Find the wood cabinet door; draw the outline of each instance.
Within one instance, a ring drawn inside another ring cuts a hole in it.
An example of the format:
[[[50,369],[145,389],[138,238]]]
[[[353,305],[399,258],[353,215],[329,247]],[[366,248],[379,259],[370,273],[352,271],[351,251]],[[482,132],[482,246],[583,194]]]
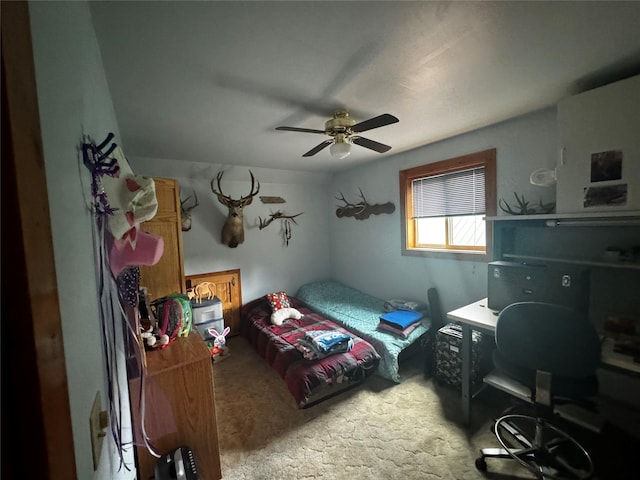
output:
[[[218,480],[222,477],[221,472],[211,357],[208,348],[197,333],[193,333],[187,337],[180,337],[165,349],[147,352],[148,378],[144,381],[146,409],[142,418],[143,412],[140,408],[140,398],[141,378],[134,378],[129,381],[132,414],[137,445],[137,459],[138,479],[149,480],[153,478],[154,468],[158,460],[144,448],[141,425],[144,420],[145,431],[153,447],[161,454],[167,454],[182,445],[189,446],[194,452],[201,480]]]
[[[156,195],[158,203],[158,210],[156,216],[151,220],[143,223],[141,227],[145,231],[161,236],[164,241],[164,249],[162,257],[156,265],[150,266],[141,266],[141,285],[147,287],[151,299],[159,298],[174,292],[185,293],[182,240],[179,188],[178,182],[174,179],[154,178],[156,189]]]
[[[223,315],[225,326],[230,326],[230,335],[235,335],[239,333],[240,310],[242,303],[241,292],[240,269],[186,276],[186,288],[189,289],[203,282],[212,282],[215,286],[215,295],[221,300],[223,309]]]
[[[640,210],[640,161],[640,136],[637,129],[640,124],[640,74],[632,77],[564,99],[557,106],[558,137],[562,154],[561,161],[556,170],[557,179],[556,192],[556,213],[584,213]]]

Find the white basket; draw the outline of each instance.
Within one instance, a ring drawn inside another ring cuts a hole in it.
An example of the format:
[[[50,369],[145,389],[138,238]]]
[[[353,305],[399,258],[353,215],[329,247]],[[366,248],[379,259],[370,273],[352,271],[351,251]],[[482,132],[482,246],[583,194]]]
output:
[[[197,324],[206,322],[212,319],[219,319],[223,318],[222,302],[215,296],[212,300],[203,300],[202,303],[191,302],[193,314],[193,323]]]

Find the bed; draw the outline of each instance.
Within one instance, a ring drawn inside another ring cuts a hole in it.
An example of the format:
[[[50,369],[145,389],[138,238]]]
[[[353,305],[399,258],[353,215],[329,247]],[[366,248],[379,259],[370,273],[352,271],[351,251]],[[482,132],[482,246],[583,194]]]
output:
[[[291,307],[299,311],[302,315],[300,319],[288,319],[280,325],[273,325],[271,321],[272,307],[264,296],[246,304],[241,308],[240,325],[240,334],[245,337],[258,353],[284,380],[298,407],[307,408],[319,402],[360,384],[375,371],[380,359],[376,351],[371,344],[310,309],[296,298],[288,297]],[[304,357],[302,352],[296,348],[296,342],[308,332],[313,331],[331,330],[350,335],[353,345],[348,352],[332,354],[323,358],[311,360]]]
[[[432,324],[431,318],[425,315],[420,325],[404,339],[378,329],[380,315],[385,314],[384,305],[385,301],[335,281],[318,281],[302,285],[296,293],[296,298],[304,303],[314,311],[337,323],[347,330],[370,342],[381,357],[376,375],[400,384],[399,365],[400,356],[408,356],[417,351],[428,341],[427,335],[430,331]]]

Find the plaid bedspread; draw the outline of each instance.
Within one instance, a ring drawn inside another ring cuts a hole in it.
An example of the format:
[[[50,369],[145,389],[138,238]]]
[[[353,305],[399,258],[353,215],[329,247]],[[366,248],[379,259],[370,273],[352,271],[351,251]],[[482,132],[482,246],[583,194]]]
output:
[[[361,375],[367,376],[373,373],[377,367],[380,357],[370,343],[347,331],[333,322],[312,311],[296,298],[289,297],[292,307],[300,311],[302,319],[288,319],[281,326],[272,325],[270,319],[271,309],[266,299],[260,298],[243,305],[241,312],[241,333],[253,346],[258,353],[285,381],[299,408],[304,407],[318,390],[329,384],[339,384]],[[334,354],[321,359],[309,360],[304,358],[302,352],[296,348],[296,341],[308,332],[315,330],[333,330],[350,335],[353,340],[353,346],[349,352]]]

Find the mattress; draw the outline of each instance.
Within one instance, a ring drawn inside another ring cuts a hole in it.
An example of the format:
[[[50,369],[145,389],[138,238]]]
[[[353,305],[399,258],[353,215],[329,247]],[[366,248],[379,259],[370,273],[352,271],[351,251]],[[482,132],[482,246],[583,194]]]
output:
[[[296,294],[296,298],[304,302],[307,306],[346,329],[371,343],[381,358],[376,374],[397,383],[401,381],[399,371],[399,357],[402,352],[412,346],[426,334],[432,325],[429,316],[424,316],[419,326],[408,335],[406,339],[377,329],[380,316],[386,313],[383,307],[385,301],[335,281],[319,281],[302,285]]]
[[[242,307],[241,314],[240,332],[251,344],[257,352],[284,380],[298,407],[303,408],[313,405],[319,401],[360,383],[375,371],[380,358],[373,346],[363,339],[346,330],[334,322],[311,310],[296,298],[289,296],[291,307],[296,308],[303,316],[299,319],[288,319],[280,326],[272,325],[270,320],[271,310],[269,303],[264,297],[255,300]],[[333,330],[350,335],[354,344],[348,352],[332,354],[322,359],[308,360],[296,347],[296,341],[304,336],[306,332],[316,330]]]

